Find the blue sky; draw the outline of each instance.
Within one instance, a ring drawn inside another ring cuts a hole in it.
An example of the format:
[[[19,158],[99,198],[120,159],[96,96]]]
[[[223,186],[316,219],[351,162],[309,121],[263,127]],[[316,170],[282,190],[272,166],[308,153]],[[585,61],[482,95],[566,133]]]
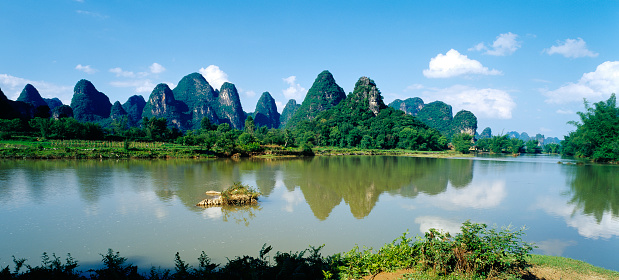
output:
[[[471,110],[478,118],[479,131],[490,126],[494,134],[511,131],[561,137],[573,129],[566,121],[579,119],[575,113],[583,110],[583,97],[593,102],[607,99],[612,92],[619,92],[619,1],[251,1],[136,1],[120,0],[100,1],[80,0],[20,1],[0,0],[0,88],[9,98],[15,100],[27,82],[35,85],[43,97],[58,97],[65,103],[70,103],[75,83],[81,79],[88,79],[113,102],[124,103],[131,95],[140,94],[147,98],[157,83],[167,83],[173,87],[184,75],[199,71],[217,89],[225,80],[237,85],[244,111],[253,111],[262,91],[269,91],[279,104],[279,111],[291,97],[300,103],[316,77],[323,70],[329,70],[347,93],[352,91],[355,83],[362,76],[368,76],[376,82],[387,104],[397,98],[420,97],[427,103],[440,99],[454,107],[454,114],[461,109]]]

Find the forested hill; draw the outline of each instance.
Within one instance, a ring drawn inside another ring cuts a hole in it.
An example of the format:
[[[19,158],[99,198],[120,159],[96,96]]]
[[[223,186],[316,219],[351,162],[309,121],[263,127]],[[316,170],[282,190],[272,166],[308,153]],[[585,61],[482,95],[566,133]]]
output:
[[[474,135],[477,121],[472,113],[465,111],[457,113],[464,118],[451,117],[451,107],[441,102],[434,102],[426,105],[417,97],[411,106],[399,105],[397,109],[403,109],[409,114],[387,107],[375,82],[366,76],[358,80],[352,93],[347,96],[329,71],[325,70],[318,75],[301,104],[289,99],[285,109],[280,117],[272,96],[265,92],[252,113],[243,112],[238,92],[234,84],[226,82],[218,89],[213,88],[200,73],[192,73],[182,78],[174,89],[163,83],[156,86],[146,100],[141,96],[131,96],[123,105],[118,100],[113,103],[88,80],[80,80],[75,86],[71,106],[64,105],[57,99],[43,99],[35,87],[29,84],[24,89],[18,101],[11,101],[2,94],[2,118],[9,119],[17,118],[28,119],[39,117],[50,118],[73,117],[79,121],[96,123],[107,129],[117,129],[143,126],[143,118],[165,118],[167,126],[183,132],[202,128],[204,118],[208,119],[210,125],[228,124],[232,129],[244,130],[247,115],[251,115],[257,128],[283,128],[293,131],[300,131],[299,126],[308,129],[307,125],[314,125],[310,130],[314,132],[303,136],[310,143],[321,145],[325,144],[350,147],[373,147],[382,148],[405,147],[418,147],[408,142],[402,143],[398,140],[412,138],[410,129],[402,132],[404,128],[416,128],[415,133],[425,134],[419,138],[425,140],[440,135],[429,128],[435,128],[449,139],[452,134],[464,132]],[[422,149],[433,149],[440,146],[437,141],[427,143]],[[322,124],[315,121],[320,117]]]
[[[406,114],[402,111],[385,106],[382,100],[382,96],[373,80],[363,76],[356,84],[354,91],[341,102],[331,109],[322,112],[313,120],[300,122],[294,130],[295,136],[302,143],[309,143],[322,146],[353,147],[384,149],[399,148],[417,150],[440,150],[445,149],[448,140],[436,130],[431,128],[419,121],[415,117]]]
[[[423,122],[429,126],[438,130],[445,135],[450,138],[454,135],[460,133],[465,133],[474,136],[476,135],[477,125],[477,118],[472,112],[465,110],[461,110],[453,117],[451,106],[441,101],[437,101],[426,104],[420,97],[415,97],[404,100],[397,99],[390,103],[389,107],[401,110],[410,115],[418,117]]]

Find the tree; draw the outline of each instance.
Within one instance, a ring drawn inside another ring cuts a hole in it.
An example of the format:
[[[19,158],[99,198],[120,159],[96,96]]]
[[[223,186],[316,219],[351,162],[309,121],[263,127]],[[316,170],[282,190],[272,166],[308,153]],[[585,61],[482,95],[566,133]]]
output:
[[[530,140],[525,143],[526,148],[526,152],[529,153],[535,154],[536,153],[541,153],[541,149],[538,145],[538,140]]]
[[[607,101],[600,101],[592,106],[584,99],[585,112],[578,112],[581,122],[573,121],[568,122],[576,127],[576,131],[570,132],[562,144],[564,154],[573,156],[589,158],[595,161],[603,162],[612,161],[619,161],[619,109],[616,103],[616,95],[613,93]]]
[[[247,118],[245,121],[245,129],[244,127],[245,132],[252,134],[254,134],[256,127],[254,120],[252,117],[253,116],[247,116]]]
[[[454,147],[455,151],[457,151],[461,153],[468,154],[470,148],[472,144],[471,141],[473,137],[470,134],[466,133],[456,133],[452,138],[452,144]]]

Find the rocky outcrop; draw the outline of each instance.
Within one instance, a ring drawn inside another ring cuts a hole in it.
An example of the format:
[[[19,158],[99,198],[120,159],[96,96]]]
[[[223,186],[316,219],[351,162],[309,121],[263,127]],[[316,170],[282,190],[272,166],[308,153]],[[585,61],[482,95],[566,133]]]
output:
[[[230,124],[232,128],[239,129],[243,129],[246,115],[242,108],[238,92],[234,84],[226,82],[221,86],[221,89],[219,91],[218,102],[219,108],[217,116],[220,122],[226,122]]]
[[[143,96],[139,95],[134,95],[129,98],[122,106],[127,114],[130,125],[134,126],[137,125],[142,118],[142,114],[146,103]]]
[[[284,128],[289,120],[290,120],[300,107],[301,105],[296,103],[296,100],[292,99],[290,99],[287,103],[283,109],[282,113],[280,116],[280,128]]]
[[[397,99],[390,103],[388,106],[403,111],[407,114],[411,115],[416,116],[420,110],[424,107],[424,102],[421,98],[415,97],[414,98],[410,98],[403,100]]]
[[[37,89],[32,85],[31,84],[27,84],[24,88],[21,93],[17,99],[17,101],[19,101],[27,103],[32,104],[34,108],[36,108],[40,106],[44,106],[48,105],[45,101],[41,96]]]
[[[374,81],[366,77],[362,77],[356,82],[354,90],[346,99],[347,106],[353,107],[356,106],[361,106],[360,108],[368,110],[372,112],[375,117],[381,110],[387,107],[383,102],[383,98]]]
[[[280,124],[280,114],[278,113],[275,101],[272,97],[269,92],[264,92],[258,101],[255,112],[253,116],[256,127],[260,127],[265,126],[268,128],[278,128]]]
[[[188,115],[187,124],[183,125],[189,129],[196,129],[200,128],[200,123],[203,117],[207,117],[214,123],[219,123],[219,119],[217,115],[217,106],[212,106],[217,104],[218,94],[204,78],[200,73],[192,73],[182,78],[174,89],[173,92],[174,98],[178,101],[184,103],[188,109]]]
[[[74,118],[79,121],[84,122],[97,122],[109,117],[112,105],[108,97],[103,93],[98,91],[90,81],[82,79],[74,86],[74,94],[71,101],[71,107],[73,110]]]
[[[12,103],[14,103],[14,101],[9,100],[4,94],[0,88],[0,119],[8,119],[19,118],[20,116],[19,112],[13,108]]]
[[[490,127],[486,127],[479,136],[478,139],[491,138],[492,136],[492,132]]]
[[[163,118],[167,119],[168,126],[176,127],[177,129],[182,130],[187,129],[186,125],[187,116],[183,113],[187,111],[187,107],[184,103],[177,101],[171,89],[164,83],[159,83],[150,94],[149,99],[144,108],[142,116],[150,118],[152,117]]]
[[[477,118],[472,112],[464,110],[460,110],[454,117],[451,123],[452,130],[451,134],[466,133],[472,136],[476,136],[477,124]]]
[[[128,116],[127,112],[124,109],[119,101],[116,101],[113,105],[111,109],[110,115],[110,119],[113,120],[122,120],[123,118]]]
[[[56,108],[60,106],[64,105],[60,99],[56,98],[43,98],[46,103],[52,111]]]
[[[311,87],[308,91],[301,105],[294,115],[287,122],[286,127],[293,127],[301,121],[308,120],[306,121],[312,120],[320,113],[329,109],[337,105],[347,97],[344,91],[335,81],[332,74],[329,71],[325,70],[318,75]]]

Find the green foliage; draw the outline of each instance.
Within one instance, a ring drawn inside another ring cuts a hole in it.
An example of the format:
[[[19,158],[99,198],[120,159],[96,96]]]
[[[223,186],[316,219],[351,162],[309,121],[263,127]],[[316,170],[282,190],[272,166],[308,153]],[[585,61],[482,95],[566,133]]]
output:
[[[528,265],[526,259],[533,248],[532,244],[523,242],[524,229],[515,231],[508,227],[498,230],[493,228],[488,229],[487,225],[473,223],[466,221],[461,228],[461,232],[453,237],[448,233],[442,233],[434,229],[430,229],[419,243],[420,261],[427,267],[445,274],[460,272],[489,277],[497,277],[502,274],[514,274]]]
[[[452,144],[454,147],[455,151],[465,154],[468,154],[470,148],[472,144],[471,141],[473,137],[470,134],[466,133],[458,133],[453,136],[452,140]]]
[[[436,101],[425,105],[419,112],[417,116],[421,121],[430,127],[434,128],[441,132],[444,135],[450,135],[451,129],[451,124],[453,117],[452,111],[452,107],[441,101]]]
[[[584,104],[586,112],[577,112],[580,118],[580,122],[573,121],[568,122],[576,127],[576,131],[570,132],[562,144],[563,150],[563,154],[568,155],[587,158],[597,162],[619,161],[619,109],[616,103],[616,95],[613,93],[607,101],[601,101],[591,106],[585,99]]]
[[[549,153],[554,154],[560,153],[561,146],[560,144],[552,143],[551,144],[547,144],[543,146],[543,150],[545,153]]]
[[[525,143],[527,153],[536,154],[541,153],[542,149],[542,148],[538,146],[538,140],[530,140]],[[520,141],[522,141],[521,139]]]
[[[519,139],[515,138],[510,138],[508,144],[507,149],[510,153],[515,154],[517,154],[521,152],[523,148],[524,144],[525,145],[523,141]],[[529,150],[530,149],[527,149],[527,153]]]

